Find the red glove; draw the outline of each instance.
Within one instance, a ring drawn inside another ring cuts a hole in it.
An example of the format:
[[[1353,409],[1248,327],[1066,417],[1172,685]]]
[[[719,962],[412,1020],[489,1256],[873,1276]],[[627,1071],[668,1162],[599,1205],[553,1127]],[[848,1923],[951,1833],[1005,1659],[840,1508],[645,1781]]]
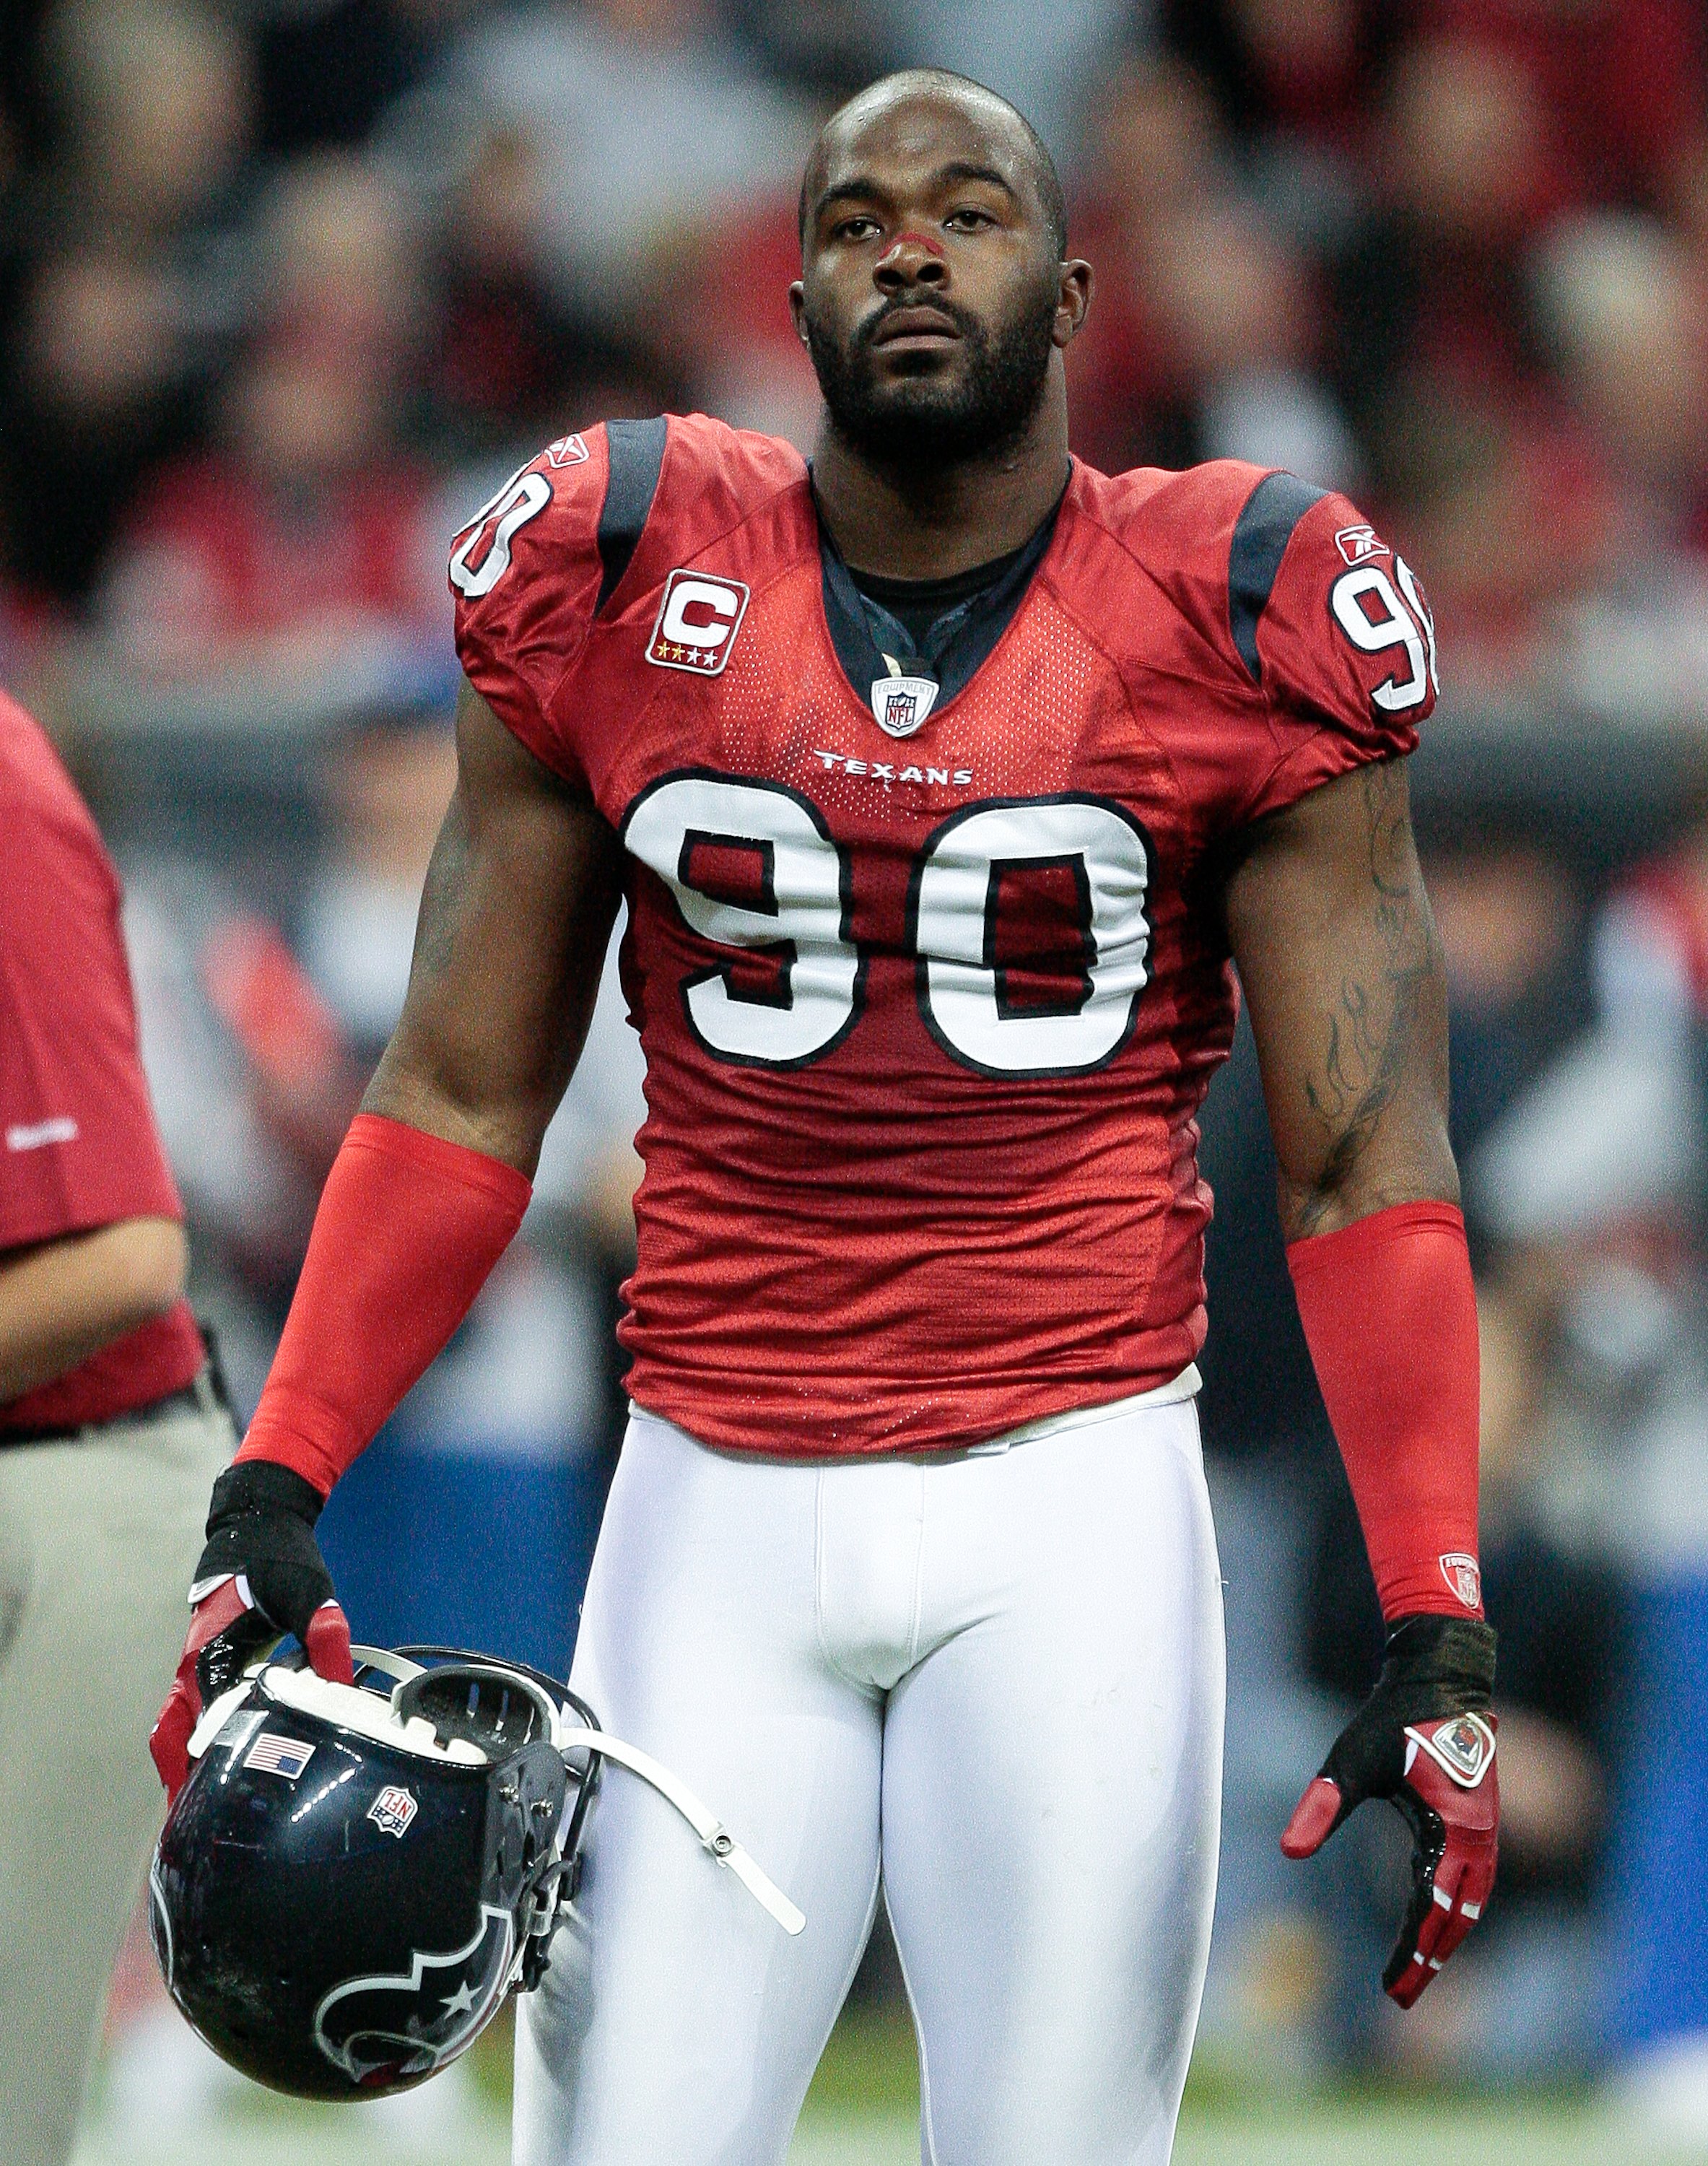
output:
[[[1336,1741],[1319,1775],[1309,1784],[1280,1841],[1284,1853],[1294,1860],[1312,1855],[1366,1798],[1386,1798],[1403,1815],[1413,1834],[1412,1891],[1400,1937],[1384,1973],[1384,1988],[1401,2007],[1410,2008],[1483,1913],[1494,1882],[1500,1817],[1494,1717],[1488,1711],[1494,1677],[1494,1633],[1484,1621],[1423,1615],[1400,1620],[1389,1631],[1383,1672],[1370,1698]]]
[[[190,1593],[194,1614],[174,1683],[150,1738],[150,1751],[171,1802],[190,1773],[188,1743],[205,1704],[238,1682],[249,1662],[288,1631],[302,1641],[314,1672],[334,1683],[353,1683],[350,1632],[313,1530],[324,1500],[312,1484],[287,1467],[259,1461],[233,1466],[215,1483],[203,1551]]]

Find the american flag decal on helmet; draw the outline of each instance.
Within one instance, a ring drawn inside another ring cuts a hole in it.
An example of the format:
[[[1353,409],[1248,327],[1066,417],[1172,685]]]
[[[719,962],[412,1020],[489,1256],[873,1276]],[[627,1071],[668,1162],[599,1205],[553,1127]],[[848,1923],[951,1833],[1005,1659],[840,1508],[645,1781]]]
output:
[[[317,1748],[312,1744],[274,1732],[263,1731],[256,1740],[243,1760],[244,1767],[278,1775],[295,1782],[302,1775]]]

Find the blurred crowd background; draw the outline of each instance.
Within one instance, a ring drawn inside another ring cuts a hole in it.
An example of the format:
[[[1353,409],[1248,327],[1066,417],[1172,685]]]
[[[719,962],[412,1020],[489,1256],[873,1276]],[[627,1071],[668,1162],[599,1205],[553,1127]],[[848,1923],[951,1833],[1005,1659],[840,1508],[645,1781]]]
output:
[[[1708,889],[1708,33],[1687,0],[590,0],[521,8],[443,0],[11,0],[0,17],[0,679],[37,711],[71,758],[124,870],[148,1066],[193,1224],[196,1286],[245,1408],[259,1391],[326,1166],[400,1004],[420,877],[453,776],[448,539],[499,479],[551,436],[600,419],[698,408],[809,444],[817,398],[785,310],[802,155],[828,107],[889,66],[943,62],[1012,95],[1057,151],[1098,298],[1069,363],[1076,449],[1104,468],[1237,455],[1350,490],[1422,570],[1436,607],[1446,692],[1415,766],[1415,800],[1453,996],[1453,1096],[1482,1302],[1487,1598],[1502,1636],[1503,1873],[1487,1926],[1403,2025],[1373,1985],[1398,1912],[1396,1846],[1360,1823],[1311,1869],[1284,1866],[1276,1833],[1376,1660],[1374,1598],[1282,1268],[1268,1146],[1248,1041],[1211,1094],[1203,1148],[1218,1202],[1205,1413],[1228,1583],[1232,1672],[1225,1871],[1202,2059],[1290,2081],[1361,2069],[1505,2083],[1605,2076],[1651,2111],[1708,2116],[1708,1323],[1703,1305]],[[517,1244],[457,1340],[328,1508],[326,1542],[358,1631],[378,1640],[444,1636],[562,1665],[622,1415],[615,1319],[641,1108],[637,1054],[608,997]]]

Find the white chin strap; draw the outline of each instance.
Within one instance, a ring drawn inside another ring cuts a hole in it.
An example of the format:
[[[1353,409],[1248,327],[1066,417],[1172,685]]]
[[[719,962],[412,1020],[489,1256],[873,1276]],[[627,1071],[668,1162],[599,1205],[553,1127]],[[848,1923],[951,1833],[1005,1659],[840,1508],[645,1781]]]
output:
[[[653,1788],[688,1821],[714,1861],[729,1869],[775,1921],[790,1936],[800,1935],[806,1923],[804,1913],[784,1894],[698,1798],[673,1773],[643,1751],[611,1735],[572,1721],[537,1687],[522,1679],[552,1722],[553,1741],[560,1752],[583,1751],[623,1766]],[[400,1735],[387,1702],[358,1688],[329,1683],[308,1670],[284,1670],[276,1693],[288,1703],[308,1704],[334,1720],[398,1742]],[[273,1666],[258,1661],[240,1682],[206,1708],[188,1744],[191,1757],[199,1757],[214,1741],[227,1719],[246,1699],[257,1676]],[[351,1649],[355,1663],[403,1680],[422,1674],[420,1665],[391,1651],[357,1644]],[[458,1745],[429,1757],[459,1759],[464,1748]],[[376,1715],[353,1704],[359,1700],[371,1702],[381,1711]],[[497,1660],[487,1667],[499,1672],[506,1667]]]
[[[740,1844],[735,1841],[704,1803],[675,1775],[645,1751],[598,1730],[566,1727],[559,1740],[561,1750],[586,1750],[625,1767],[655,1788],[691,1825],[704,1846],[717,1862],[730,1870],[758,1903],[788,1934],[797,1936],[804,1928],[805,1915],[783,1893]]]

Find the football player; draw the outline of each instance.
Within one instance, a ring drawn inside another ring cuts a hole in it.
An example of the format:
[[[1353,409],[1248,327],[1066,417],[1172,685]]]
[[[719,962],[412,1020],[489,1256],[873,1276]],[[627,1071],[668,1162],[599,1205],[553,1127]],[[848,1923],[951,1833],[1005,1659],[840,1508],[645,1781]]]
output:
[[[1046,152],[1010,106],[961,78],[914,72],[878,82],[829,121],[804,177],[794,320],[825,394],[814,457],[701,416],[611,424],[560,438],[506,483],[454,542],[461,779],[428,880],[406,1012],[329,1181],[280,1351],[241,1454],[216,1488],[185,1659],[155,1743],[170,1785],[197,1708],[261,1640],[294,1630],[326,1675],[347,1667],[347,1632],[312,1531],[325,1495],[446,1339],[522,1218],[540,1138],[576,1059],[620,898],[625,986],[649,1071],[626,1342],[634,1414],[592,1569],[572,1677],[604,1720],[718,1799],[809,1916],[787,1941],[619,1768],[600,1803],[578,1904],[519,2034],[514,2155],[527,2166],[778,2162],[884,1890],[918,2024],[928,2155],[948,2166],[1166,2159],[1199,2008],[1215,1887],[1224,1676],[1219,1578],[1194,1413],[1209,1197],[1194,1169],[1195,1116],[1246,992],[1260,1050],[1299,1308],[1360,1510],[1390,1636],[1380,1683],[1304,1795],[1284,1842],[1305,1855],[1368,1796],[1394,1799],[1416,1834],[1415,1885],[1388,1988],[1410,2005],[1480,1912],[1494,1864],[1493,1649],[1477,1576],[1475,1311],[1446,1121],[1443,978],[1408,819],[1405,760],[1437,692],[1433,626],[1415,572],[1343,497],[1236,462],[1105,477],[1069,458],[1064,358],[1092,300]]]

